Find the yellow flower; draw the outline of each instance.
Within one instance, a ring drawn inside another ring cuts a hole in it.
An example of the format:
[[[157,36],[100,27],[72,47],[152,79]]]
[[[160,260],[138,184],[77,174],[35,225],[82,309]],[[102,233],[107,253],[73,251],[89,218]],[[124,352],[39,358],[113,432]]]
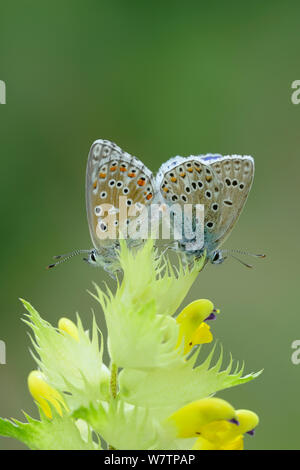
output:
[[[227,421],[217,421],[209,423],[201,429],[201,437],[198,438],[192,450],[243,450],[244,448],[243,435],[246,433],[253,434],[255,429],[259,422],[259,418],[254,412],[247,410],[237,410],[236,412],[237,422]]]
[[[31,394],[36,401],[41,407],[43,411],[47,418],[52,419],[52,412],[49,403],[54,407],[60,416],[62,416],[62,406],[68,411],[68,409],[61,394],[47,383],[43,374],[39,371],[35,370],[30,373],[28,377],[28,387]]]
[[[213,398],[207,398],[192,402],[186,405],[175,412],[167,419],[168,424],[175,428],[177,437],[182,438],[186,438],[197,437],[202,435],[204,429],[211,423],[225,422],[229,420],[236,420],[237,418],[234,408],[227,402],[221,399],[212,397]]]
[[[180,327],[177,348],[184,341],[184,354],[186,354],[196,345],[212,342],[213,338],[209,325],[204,321],[215,317],[214,313],[219,313],[219,311],[215,309],[212,302],[206,299],[200,299],[191,303],[181,311],[176,320]]]
[[[64,318],[64,317],[59,320],[58,325],[59,330],[66,333],[76,340],[77,341],[79,341],[79,337],[78,330],[77,326],[72,321],[67,318]]]

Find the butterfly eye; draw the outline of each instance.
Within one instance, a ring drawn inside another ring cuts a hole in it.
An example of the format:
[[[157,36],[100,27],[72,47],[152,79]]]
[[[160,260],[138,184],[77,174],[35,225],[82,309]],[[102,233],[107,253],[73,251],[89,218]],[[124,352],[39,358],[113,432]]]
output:
[[[93,262],[97,262],[96,261],[95,253],[93,251],[90,256],[90,257]]]

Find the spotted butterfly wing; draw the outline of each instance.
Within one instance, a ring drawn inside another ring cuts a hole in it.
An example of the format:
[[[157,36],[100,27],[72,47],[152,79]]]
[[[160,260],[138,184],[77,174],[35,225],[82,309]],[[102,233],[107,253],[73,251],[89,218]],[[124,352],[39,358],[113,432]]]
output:
[[[212,239],[212,243],[218,248],[226,239],[230,234],[242,211],[247,199],[253,182],[254,174],[254,159],[250,156],[242,156],[236,155],[230,156],[212,155],[208,155],[201,158],[205,163],[210,165],[219,180],[223,182],[222,192],[220,196],[221,202],[221,210],[214,231]]]
[[[208,256],[212,257],[214,252],[225,240],[230,233],[244,206],[252,184],[254,173],[254,161],[252,157],[211,155],[204,156],[176,157],[163,164],[158,174],[158,187],[163,199],[170,204],[174,203],[185,204],[203,204],[205,213],[204,220],[204,248],[208,251]]]
[[[169,204],[179,204],[183,207],[186,204],[204,204],[204,240],[205,244],[204,248],[211,250],[210,241],[211,237],[219,216],[220,200],[223,184],[217,177],[213,169],[198,157],[191,156],[187,158],[179,157],[172,158],[162,166],[157,176],[157,182],[159,190],[163,200]],[[185,244],[185,240],[181,240],[181,243]]]
[[[145,167],[141,161],[135,157],[122,150],[115,144],[106,140],[97,140],[92,145],[89,153],[86,176],[86,196],[87,214],[90,233],[95,249],[101,254],[108,254],[113,256],[116,242],[120,235],[121,225],[126,222],[128,226],[133,221],[134,217],[122,221],[115,215],[119,213],[120,195],[126,200],[127,207],[137,204],[148,206],[151,202],[154,196],[154,180],[151,171]],[[112,217],[116,226],[115,233],[115,239],[104,236],[108,228],[106,210]]]

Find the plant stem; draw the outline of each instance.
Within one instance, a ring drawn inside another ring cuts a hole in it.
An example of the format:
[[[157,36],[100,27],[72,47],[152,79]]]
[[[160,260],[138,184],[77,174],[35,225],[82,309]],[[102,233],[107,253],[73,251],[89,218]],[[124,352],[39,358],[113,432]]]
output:
[[[111,363],[111,372],[110,385],[110,389],[111,395],[113,400],[115,400],[117,395],[117,380],[118,368],[116,364],[115,363]],[[108,444],[108,450],[115,450],[115,448],[110,444]]]
[[[112,398],[115,399],[117,395],[117,378],[118,368],[116,364],[112,362],[111,367],[111,371],[110,386],[110,390]]]

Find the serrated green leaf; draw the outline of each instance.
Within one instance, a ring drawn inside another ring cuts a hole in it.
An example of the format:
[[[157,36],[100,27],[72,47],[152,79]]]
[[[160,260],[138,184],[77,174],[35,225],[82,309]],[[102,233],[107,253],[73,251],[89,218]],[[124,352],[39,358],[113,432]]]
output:
[[[74,417],[86,420],[93,428],[97,432],[114,448],[118,450],[141,450],[146,449],[150,450],[177,449],[184,449],[187,444],[187,440],[178,439],[174,439],[174,435],[169,433],[168,430],[155,414],[151,414],[146,408],[133,406],[120,400],[117,400],[109,405],[105,404],[101,404],[96,407],[92,405],[88,408],[80,408],[74,412]],[[188,445],[191,445],[191,440],[188,440]]]
[[[168,412],[179,408],[190,402],[209,396],[223,389],[229,388],[252,380],[257,377],[260,373],[249,374],[243,377],[243,368],[232,371],[233,365],[232,359],[225,370],[221,370],[223,356],[221,352],[215,365],[211,366],[214,348],[206,360],[194,368],[195,356],[187,361],[183,359],[166,368],[155,368],[149,371],[139,371],[131,369],[124,369],[120,375],[120,392],[124,400],[136,406],[143,406],[151,408],[165,408]]]
[[[88,400],[96,400],[108,398],[109,380],[109,371],[102,362],[103,346],[102,342],[99,350],[98,335],[98,329],[94,318],[93,320],[92,335],[92,340],[83,329],[79,316],[77,321],[79,341],[74,340],[69,334],[63,334],[47,322],[41,318],[39,314],[29,302],[22,300],[23,304],[29,313],[26,317],[25,323],[30,326],[34,334],[32,341],[36,354],[32,353],[38,365],[46,377],[48,382],[56,389],[62,392],[69,392],[66,396],[66,400],[70,408],[76,408],[81,404],[86,405]]]
[[[33,450],[91,450],[100,449],[99,445],[93,442],[90,433],[85,435],[86,440],[83,439],[77,426],[74,420],[67,416],[62,418],[56,414],[52,420],[43,419],[42,421],[35,420],[27,416],[28,423],[23,423],[17,420],[11,421],[0,418],[0,435],[14,438],[22,442]]]

